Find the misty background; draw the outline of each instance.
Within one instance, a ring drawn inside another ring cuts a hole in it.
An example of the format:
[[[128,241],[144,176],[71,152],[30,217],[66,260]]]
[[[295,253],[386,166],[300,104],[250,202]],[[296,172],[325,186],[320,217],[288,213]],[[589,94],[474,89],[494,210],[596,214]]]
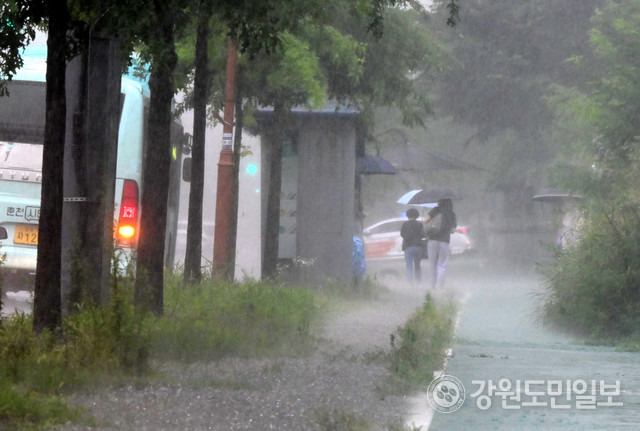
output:
[[[548,246],[554,244],[563,214],[561,205],[532,201],[534,194],[551,187],[567,188],[559,179],[562,164],[572,159],[572,140],[565,136],[555,120],[553,97],[559,87],[584,86],[588,78],[577,66],[575,59],[590,56],[589,32],[592,27],[591,19],[597,7],[606,4],[604,0],[583,0],[523,2],[471,0],[461,5],[460,20],[454,28],[446,25],[444,2],[435,2],[428,17],[417,17],[421,30],[433,46],[429,57],[435,66],[419,67],[414,82],[429,101],[432,114],[420,124],[405,125],[399,109],[387,108],[378,110],[366,143],[366,152],[391,160],[399,171],[395,176],[381,175],[362,176],[364,228],[383,219],[401,215],[407,209],[395,201],[408,190],[438,185],[452,188],[461,197],[453,203],[460,225],[467,226],[476,252],[487,256],[508,257],[516,263],[530,266],[548,256]],[[237,256],[238,276],[258,276],[260,264],[260,173],[248,175],[245,166],[252,164],[260,169],[260,140],[246,133],[242,142],[250,147],[250,155],[242,158],[240,170],[240,202]],[[210,263],[213,251],[213,227],[218,155],[221,144],[221,127],[212,125],[207,134],[203,243],[203,264]],[[188,183],[182,183],[177,261],[184,260],[184,238],[188,205]],[[192,115],[190,111],[182,117],[186,132],[192,131]],[[387,27],[388,32],[402,31]]]
[[[577,59],[592,56],[589,35],[595,10],[608,2],[601,0],[578,0],[530,2],[493,1],[489,3],[473,0],[462,4],[459,23],[453,28],[445,25],[444,9],[436,7],[428,18],[421,21],[422,29],[438,47],[438,67],[422,73],[416,80],[429,100],[432,111],[423,126],[404,127],[400,111],[386,108],[376,111],[374,130],[370,131],[365,152],[390,159],[399,171],[396,175],[363,176],[364,227],[402,214],[407,208],[395,202],[406,191],[440,185],[454,189],[461,197],[453,203],[460,225],[467,225],[475,250],[487,255],[507,256],[528,265],[547,256],[547,245],[554,244],[562,216],[561,205],[535,202],[531,199],[536,193],[551,187],[563,187],[558,174],[574,158],[575,142],[555,121],[553,97],[559,86],[585,87],[589,77],[577,66]],[[250,148],[250,154],[241,159],[237,261],[240,275],[258,276],[260,272],[260,139],[245,132],[242,143]],[[213,228],[218,157],[222,139],[222,128],[212,122],[207,132],[203,229],[203,264],[210,264],[213,254]],[[182,182],[176,261],[183,262],[188,205],[189,183]],[[192,132],[193,112],[189,111],[182,116],[185,132]],[[250,163],[259,170],[251,175],[245,170]],[[45,35],[39,34],[34,44],[46,43]]]
[[[380,155],[392,161],[399,170],[396,176],[368,176],[363,178],[363,192],[366,217],[365,227],[385,218],[398,216],[407,208],[394,202],[406,191],[438,185],[453,188],[461,198],[453,203],[460,225],[467,225],[477,253],[511,259],[516,263],[530,266],[545,259],[555,241],[564,211],[562,204],[534,202],[533,196],[552,187],[568,191],[574,186],[562,177],[568,165],[576,161],[576,139],[584,137],[584,145],[589,144],[593,136],[577,136],[582,130],[567,131],[568,125],[559,122],[557,95],[561,88],[585,88],[589,78],[580,67],[580,60],[592,56],[590,36],[595,9],[608,3],[600,0],[548,1],[471,1],[461,3],[460,21],[454,28],[446,27],[442,6],[424,23],[424,27],[439,45],[439,66],[415,78],[431,102],[432,114],[423,127],[402,127],[400,115],[396,111],[384,109],[377,113],[375,131],[367,145],[367,153]]]

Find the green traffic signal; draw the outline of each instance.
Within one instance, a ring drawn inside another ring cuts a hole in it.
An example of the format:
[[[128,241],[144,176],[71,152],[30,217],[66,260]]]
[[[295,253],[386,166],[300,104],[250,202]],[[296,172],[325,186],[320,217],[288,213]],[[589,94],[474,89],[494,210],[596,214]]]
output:
[[[246,173],[253,176],[253,175],[257,174],[258,170],[258,166],[257,165],[253,163],[249,163],[246,167]]]

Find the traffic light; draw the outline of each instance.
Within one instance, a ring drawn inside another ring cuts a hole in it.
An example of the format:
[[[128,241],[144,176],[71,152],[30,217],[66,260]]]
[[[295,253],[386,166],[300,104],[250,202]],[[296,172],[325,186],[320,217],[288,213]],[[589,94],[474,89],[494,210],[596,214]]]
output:
[[[258,166],[254,163],[248,163],[246,167],[246,173],[252,176],[256,175],[258,171]]]

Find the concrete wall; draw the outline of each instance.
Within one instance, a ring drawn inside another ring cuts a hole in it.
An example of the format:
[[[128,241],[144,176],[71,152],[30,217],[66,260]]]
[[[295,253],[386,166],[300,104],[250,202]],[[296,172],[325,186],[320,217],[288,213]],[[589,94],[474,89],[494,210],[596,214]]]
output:
[[[298,154],[297,250],[300,257],[314,260],[315,264],[305,273],[312,278],[330,277],[350,281],[352,276],[352,237],[355,231],[354,218],[355,154],[355,128],[352,116],[306,115],[301,119],[299,131]]]

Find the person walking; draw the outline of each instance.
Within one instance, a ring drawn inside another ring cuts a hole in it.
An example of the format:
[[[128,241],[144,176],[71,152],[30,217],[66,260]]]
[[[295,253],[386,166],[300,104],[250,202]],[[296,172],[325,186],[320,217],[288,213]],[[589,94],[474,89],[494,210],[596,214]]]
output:
[[[421,281],[421,266],[420,262],[422,258],[423,249],[421,243],[423,238],[425,237],[422,223],[417,220],[419,213],[415,208],[409,208],[406,213],[409,220],[403,223],[401,228],[402,248],[404,252],[406,267],[407,278],[410,283]]]
[[[457,222],[451,199],[440,199],[436,207],[431,210],[425,219],[425,223],[429,226],[429,221],[432,220],[436,221],[436,217],[440,217],[440,226],[436,229],[431,231],[427,228],[428,245],[427,246],[430,263],[430,284],[432,288],[442,287],[444,283],[446,268],[451,255],[450,248],[450,236],[457,226]]]

